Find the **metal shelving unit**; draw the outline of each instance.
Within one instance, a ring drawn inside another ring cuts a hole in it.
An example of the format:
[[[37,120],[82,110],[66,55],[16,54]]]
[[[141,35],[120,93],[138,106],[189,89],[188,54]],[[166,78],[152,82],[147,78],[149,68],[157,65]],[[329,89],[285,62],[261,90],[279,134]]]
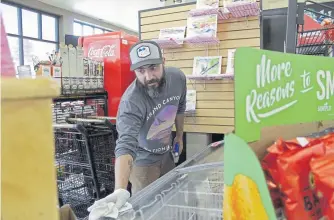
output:
[[[104,116],[107,116],[108,112],[108,94],[105,90],[104,92],[91,93],[75,94],[62,95],[58,97],[53,99],[53,102],[67,102],[80,100],[85,102],[85,104],[88,100],[97,99],[102,99],[104,103]]]
[[[71,94],[63,95],[53,99],[53,123],[66,123],[66,119],[72,117],[78,118],[83,118],[95,116],[108,116],[108,95],[106,91],[102,92],[94,93]]]
[[[289,0],[288,14],[287,19],[287,25],[285,47],[285,52],[289,53],[293,53],[307,55],[312,55],[332,57],[334,56],[334,24],[325,26],[320,26],[319,28],[309,29],[305,30],[305,19],[304,17],[305,13],[312,13],[318,16],[322,19],[334,19],[334,17],[330,15],[317,12],[313,10],[308,6],[312,5],[316,5],[324,9],[334,10],[334,8],[322,3],[317,3],[313,1],[308,0],[302,3],[299,3],[295,0]]]

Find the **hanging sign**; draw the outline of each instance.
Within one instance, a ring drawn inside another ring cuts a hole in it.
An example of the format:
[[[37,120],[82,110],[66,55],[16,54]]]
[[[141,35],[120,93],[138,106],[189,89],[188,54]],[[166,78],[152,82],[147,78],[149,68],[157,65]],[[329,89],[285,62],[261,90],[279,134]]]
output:
[[[305,123],[326,120],[334,120],[334,58],[329,57],[307,56],[303,55],[289,54],[249,48],[241,48],[236,50],[235,59],[235,130],[236,134],[247,142],[259,140],[261,128],[270,126],[292,124]]]

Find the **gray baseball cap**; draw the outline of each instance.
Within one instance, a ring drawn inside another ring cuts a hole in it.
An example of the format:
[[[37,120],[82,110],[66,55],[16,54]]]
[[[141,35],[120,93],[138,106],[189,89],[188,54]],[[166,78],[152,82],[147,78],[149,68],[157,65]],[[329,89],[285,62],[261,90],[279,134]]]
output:
[[[163,63],[163,59],[161,49],[157,43],[153,41],[141,41],[132,46],[130,50],[130,55],[131,65],[130,67],[131,71],[132,71],[142,66],[149,65],[157,64],[161,64]]]

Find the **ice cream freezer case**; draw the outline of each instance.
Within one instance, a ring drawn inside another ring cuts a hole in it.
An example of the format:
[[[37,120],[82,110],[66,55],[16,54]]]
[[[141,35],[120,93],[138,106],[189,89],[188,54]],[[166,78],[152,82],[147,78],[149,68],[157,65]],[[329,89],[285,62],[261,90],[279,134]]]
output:
[[[133,209],[118,217],[119,220],[172,220],[218,220],[223,219],[223,191],[224,187],[223,174],[223,141],[212,144],[188,160],[153,183],[137,194],[130,198],[129,202],[133,205]]]

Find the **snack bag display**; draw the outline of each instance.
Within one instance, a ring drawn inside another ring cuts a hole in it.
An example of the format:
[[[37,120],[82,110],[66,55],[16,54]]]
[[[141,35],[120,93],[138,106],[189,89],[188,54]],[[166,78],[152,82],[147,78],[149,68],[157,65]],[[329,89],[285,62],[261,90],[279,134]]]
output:
[[[233,210],[233,212],[224,212],[223,220],[246,220],[255,219],[268,220],[269,218],[263,206],[259,191],[257,186],[254,181],[250,178],[241,174],[235,176],[232,186],[225,185],[224,190],[224,207],[226,204],[227,210]]]
[[[278,186],[279,180],[279,175],[277,167],[277,158],[284,153],[291,150],[300,149],[314,139],[301,137],[302,138],[297,138],[287,141],[281,140],[283,139],[278,139],[273,145],[268,148],[268,153],[263,159],[261,164],[264,171],[267,182],[268,187],[275,209],[282,208],[281,194],[280,190]]]
[[[308,142],[312,140],[311,138],[298,138],[287,141],[282,140],[284,139],[279,139],[271,146],[267,149],[268,153],[265,157],[262,162],[262,166],[266,173],[266,170],[269,175],[270,173],[270,175],[274,182],[277,183],[279,179],[279,177],[277,167],[277,158],[284,153],[293,150],[297,149],[301,149],[304,145],[310,143]]]
[[[315,190],[318,197],[323,199],[323,207],[322,207],[325,220],[334,220],[334,154],[326,154],[328,155],[312,160],[310,163],[311,170],[310,177],[310,184],[313,190]]]
[[[329,133],[331,134],[328,134],[320,138],[324,143],[326,150],[326,154],[330,154],[334,153],[334,133]]]
[[[268,175],[265,173],[265,177],[266,177],[267,184],[269,191],[273,204],[273,205],[276,210],[283,207],[282,201],[281,198],[281,193],[279,188],[277,184],[272,180],[270,176],[266,176]]]
[[[317,196],[315,191],[311,188],[309,179],[310,167],[310,163],[311,159],[320,157],[326,154],[324,142],[320,139],[312,140],[305,148],[291,150],[280,155],[277,159],[277,167],[279,175],[279,183],[281,191],[284,195],[282,198],[283,200],[285,212],[287,219],[298,219],[319,220],[323,215],[322,210],[323,200]]]

